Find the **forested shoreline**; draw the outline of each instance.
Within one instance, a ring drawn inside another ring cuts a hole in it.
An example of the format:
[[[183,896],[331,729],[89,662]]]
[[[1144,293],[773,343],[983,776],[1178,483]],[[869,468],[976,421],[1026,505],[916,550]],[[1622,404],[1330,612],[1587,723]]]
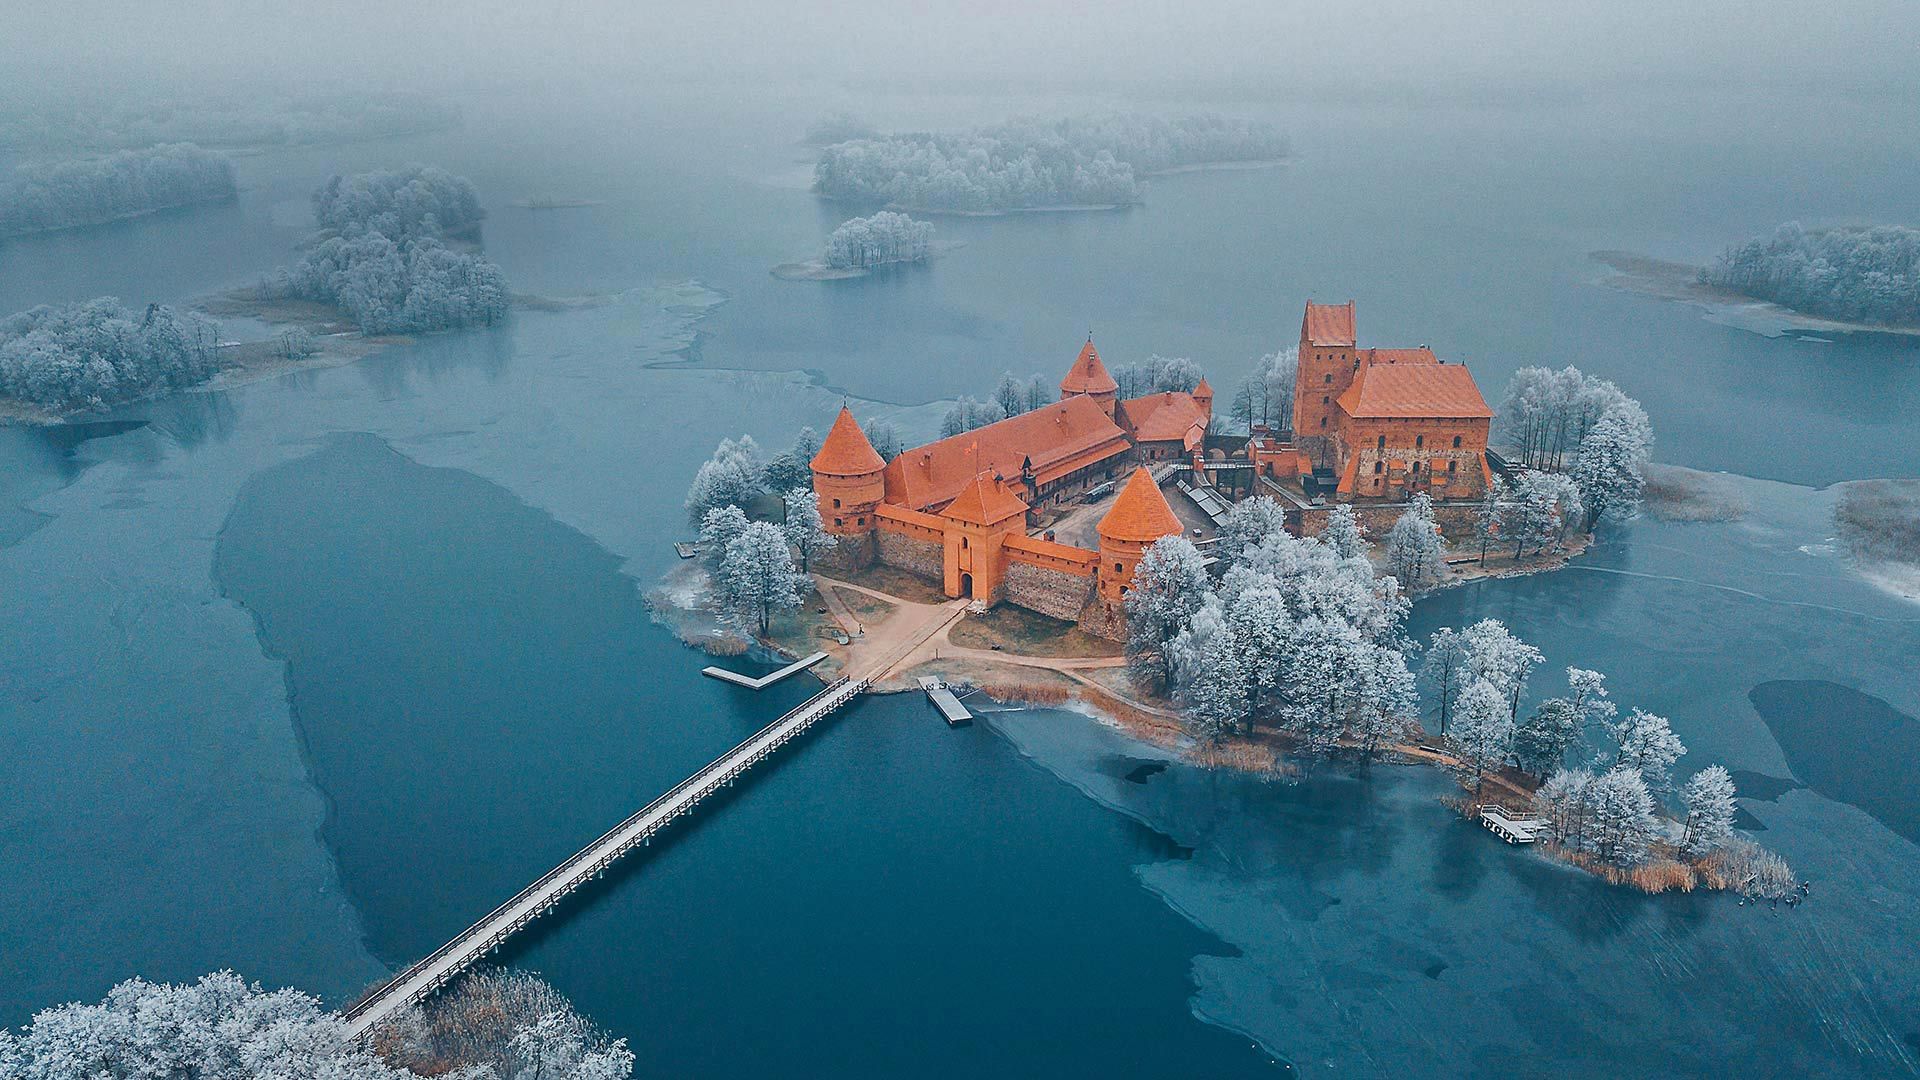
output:
[[[918,132],[852,139],[826,147],[816,165],[814,191],[830,198],[880,203],[907,210],[985,213],[1027,209],[1125,205],[1141,201],[1144,175],[1194,165],[1277,160],[1288,155],[1287,139],[1268,124],[1213,115],[1168,118],[1108,114],[1056,120],[1023,119],[958,133]]]
[[[0,240],[36,233],[103,224],[160,210],[234,198],[237,191],[233,164],[225,156],[190,143],[170,143],[137,150],[125,150],[98,158],[17,166],[11,179],[0,181]]]
[[[1796,222],[1782,225],[1773,235],[1730,247],[1710,266],[1699,271],[1700,282],[1775,303],[1803,313],[1838,320],[1888,326],[1920,326],[1920,229],[1892,226],[1807,229]]]
[[[0,320],[0,394],[54,410],[98,407],[138,397],[158,390],[184,388],[204,380],[219,368],[217,323],[193,312],[183,315],[164,305],[149,305],[143,313],[129,309],[110,296],[86,302],[57,306],[41,306]]]

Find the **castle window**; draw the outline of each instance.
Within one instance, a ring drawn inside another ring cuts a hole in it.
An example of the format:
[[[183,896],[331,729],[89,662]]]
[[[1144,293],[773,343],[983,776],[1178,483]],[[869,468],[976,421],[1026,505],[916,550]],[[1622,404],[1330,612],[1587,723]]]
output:
[[[1327,418],[1323,416],[1320,421],[1320,427],[1323,428],[1327,427],[1328,422]]]
[[[837,509],[841,507],[841,500],[837,498],[833,500],[833,508]]]
[[[1323,404],[1330,404],[1330,396],[1323,395]]]
[[[1374,470],[1375,474],[1379,474],[1383,472],[1383,462],[1376,460]]]
[[[1411,473],[1417,475],[1420,471],[1420,461],[1413,461],[1410,469]]]
[[[834,520],[835,527],[839,527],[844,525],[843,519],[836,517]]]
[[[857,525],[862,526],[866,525],[866,521],[864,517],[857,518]]]
[[[1331,373],[1327,373],[1324,377],[1324,382],[1330,384],[1332,380],[1332,376]]]
[[[963,535],[961,538],[961,548],[965,549],[969,548],[969,539]]]
[[[1384,450],[1386,444],[1386,440],[1384,435],[1377,436],[1376,448],[1379,450]]]
[[[1449,461],[1447,471],[1450,473],[1456,473],[1457,461]]]
[[[1416,435],[1416,450],[1424,447],[1424,435]]]
[[[1452,447],[1456,449],[1460,448],[1462,445],[1462,438],[1459,436],[1454,436],[1452,440]]]
[[[1116,562],[1114,565],[1114,573],[1121,573],[1123,570],[1123,564]]]

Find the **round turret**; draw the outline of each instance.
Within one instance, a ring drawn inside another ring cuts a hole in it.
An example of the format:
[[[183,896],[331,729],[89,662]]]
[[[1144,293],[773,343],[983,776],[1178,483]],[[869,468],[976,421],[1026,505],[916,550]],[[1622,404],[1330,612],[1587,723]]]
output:
[[[847,408],[843,406],[810,465],[816,497],[825,530],[834,535],[861,535],[874,529],[873,512],[883,499],[885,461],[873,447]]]

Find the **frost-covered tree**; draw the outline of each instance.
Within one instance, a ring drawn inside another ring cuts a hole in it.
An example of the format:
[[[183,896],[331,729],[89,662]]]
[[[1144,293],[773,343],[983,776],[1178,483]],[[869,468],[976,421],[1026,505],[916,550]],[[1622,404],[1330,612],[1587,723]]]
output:
[[[1655,832],[1654,799],[1640,772],[1623,764],[1599,775],[1586,787],[1584,801],[1592,845],[1603,860],[1618,865],[1630,864],[1644,857]]]
[[[163,984],[134,979],[116,985],[99,1004],[74,1003],[40,1011],[18,1036],[0,1027],[0,1074],[11,1080],[335,1080],[411,1080],[414,1074],[390,1067],[366,1047],[349,1038],[344,1021],[313,998],[293,990],[266,991],[229,971],[220,971],[186,985]]]
[[[1261,357],[1237,387],[1229,408],[1229,416],[1238,429],[1250,430],[1256,425],[1276,433],[1291,432],[1298,353],[1297,346]]]
[[[1239,561],[1244,553],[1268,538],[1285,532],[1284,511],[1276,501],[1266,495],[1256,495],[1233,505],[1220,523],[1215,553],[1221,560],[1230,564]]]
[[[1503,762],[1509,750],[1514,728],[1505,697],[1496,685],[1483,678],[1477,678],[1462,693],[1456,712],[1451,737],[1462,759],[1471,770],[1476,798],[1481,794],[1485,771]]]
[[[717,587],[721,567],[724,563],[729,543],[746,530],[749,520],[744,511],[736,505],[729,504],[708,510],[702,517],[698,543],[702,564],[715,580]]]
[[[1028,386],[1010,372],[1005,372],[1001,377],[992,395],[992,400],[1006,416],[1015,416],[1028,411]]]
[[[1562,474],[1542,471],[1529,471],[1513,487],[1513,502],[1505,523],[1515,547],[1514,558],[1521,559],[1527,550],[1542,551],[1558,543],[1581,521],[1582,507],[1578,488],[1573,480]]]
[[[1191,392],[1204,377],[1202,369],[1192,359],[1163,357],[1156,354],[1137,364],[1119,365],[1110,370],[1118,386],[1118,396],[1124,399],[1164,392]]]
[[[1581,738],[1588,725],[1608,723],[1614,715],[1614,707],[1607,699],[1601,673],[1569,667],[1567,671],[1570,695],[1545,700],[1525,719],[1517,724],[1514,740],[1514,758],[1521,769],[1542,777],[1560,768],[1568,752]]]
[[[1005,419],[1006,415],[994,401],[982,402],[970,396],[963,396],[944,415],[940,432],[943,438],[961,434]]]
[[[1920,229],[1892,226],[1805,229],[1795,221],[1780,226],[1772,236],[1731,247],[1699,275],[1703,282],[1809,313],[1836,319],[1886,325],[1920,325]]]
[[[1617,409],[1639,410],[1639,405],[1609,381],[1587,376],[1572,366],[1556,371],[1542,367],[1521,368],[1510,381],[1496,420],[1496,435],[1524,461],[1535,468],[1557,470],[1564,466],[1569,452],[1575,450],[1604,415]]]
[[[1666,718],[1636,708],[1612,729],[1615,750],[1612,760],[1614,766],[1632,769],[1641,776],[1651,791],[1666,792],[1671,786],[1670,770],[1673,764],[1687,752],[1685,746],[1673,732]]]
[[[1566,671],[1570,692],[1569,699],[1579,716],[1583,730],[1595,726],[1609,728],[1617,714],[1617,708],[1610,700],[1605,684],[1605,676],[1597,671],[1568,667]]]
[[[742,435],[738,440],[723,439],[710,459],[698,468],[684,504],[691,521],[701,522],[708,510],[728,505],[745,507],[767,492],[757,444],[749,435]]]
[[[867,218],[854,218],[844,222],[829,236],[823,258],[826,265],[838,269],[865,268],[896,263],[925,261],[932,253],[933,225],[917,221],[904,214],[881,211]]]
[[[1486,681],[1499,691],[1507,704],[1507,715],[1510,721],[1517,716],[1519,701],[1532,671],[1545,658],[1539,650],[1515,637],[1503,623],[1495,619],[1482,619],[1462,632],[1462,642],[1467,654],[1466,666],[1471,678]]]
[[[803,426],[798,433],[794,444],[768,460],[763,469],[765,487],[770,491],[786,492],[797,487],[811,487],[812,480],[811,463],[821,448],[821,438],[812,426]]]
[[[897,427],[889,421],[870,418],[862,427],[875,450],[885,461],[890,461],[906,450],[906,444]]]
[[[460,1080],[620,1080],[631,1075],[634,1056],[623,1039],[614,1039],[576,1011],[572,1003],[536,975],[516,970],[482,969],[461,976],[448,989],[410,1008],[374,1031],[372,1041],[389,1062],[412,1070],[404,1075],[445,1076]]]
[[[185,142],[120,151],[103,157],[18,166],[10,178],[0,178],[0,239],[40,232],[101,224],[164,209],[234,198],[236,190],[234,167],[228,157]]]
[[[1636,404],[1615,408],[1602,417],[1581,441],[1571,473],[1584,509],[1584,526],[1590,531],[1601,519],[1630,517],[1639,506],[1644,493],[1644,470],[1652,437],[1645,413]]]
[[[1421,675],[1433,688],[1437,700],[1440,735],[1445,738],[1460,695],[1472,679],[1466,638],[1460,632],[1450,627],[1443,627],[1431,635],[1422,660]]]
[[[161,390],[182,388],[202,381],[217,370],[218,325],[195,314],[182,315],[163,305],[148,305],[143,314],[123,307],[112,297],[103,297],[86,303],[36,308],[0,320],[0,395],[59,409],[103,406]]]
[[[783,498],[785,512],[783,530],[789,544],[800,556],[800,569],[803,574],[809,570],[811,560],[837,546],[837,538],[826,532],[818,507],[818,501],[811,489],[806,487],[796,487],[786,492]]]
[[[1217,598],[1211,596],[1169,648],[1175,658],[1181,694],[1195,736],[1210,744],[1216,744],[1229,733],[1246,728],[1251,718],[1251,705],[1248,699],[1249,678],[1239,646],[1228,625],[1225,612]]]
[[[1185,537],[1171,536],[1158,540],[1148,548],[1137,565],[1124,604],[1128,630],[1126,649],[1129,663],[1136,675],[1164,690],[1173,689],[1176,657],[1167,647],[1186,627],[1211,594],[1211,582],[1201,552]]]
[[[1726,769],[1716,763],[1696,773],[1681,787],[1681,799],[1686,809],[1681,847],[1690,856],[1698,857],[1723,847],[1732,836],[1733,824],[1737,810],[1735,785]]]
[[[1445,575],[1445,545],[1434,517],[1430,498],[1425,493],[1417,493],[1389,532],[1386,555],[1389,570],[1409,592],[1418,591],[1441,580]]]
[[[806,578],[794,569],[786,536],[779,527],[765,522],[753,522],[728,544],[721,570],[722,592],[730,608],[729,613],[744,625],[757,625],[759,635],[767,634],[774,613],[801,605]]]
[[[1532,801],[1535,811],[1547,820],[1555,840],[1563,846],[1578,849],[1585,845],[1589,821],[1588,793],[1596,776],[1587,769],[1560,769],[1555,770],[1535,792]]]
[[[1350,505],[1337,503],[1329,512],[1326,523],[1319,537],[1340,559],[1356,559],[1365,558],[1368,550],[1364,528],[1355,515]]]
[[[1484,566],[1489,547],[1503,539],[1505,532],[1506,505],[1507,493],[1502,481],[1496,476],[1485,488],[1475,510],[1475,538],[1479,545],[1479,565]]]
[[[1359,750],[1364,760],[1371,758],[1382,745],[1403,739],[1417,721],[1419,700],[1414,676],[1407,666],[1405,654],[1398,649],[1368,642],[1363,644],[1355,671],[1357,685],[1354,704],[1349,713],[1345,734]]]
[[[1031,411],[1041,408],[1053,401],[1056,393],[1056,387],[1045,377],[1036,373],[1030,377],[1025,387],[1026,398],[1025,411]]]

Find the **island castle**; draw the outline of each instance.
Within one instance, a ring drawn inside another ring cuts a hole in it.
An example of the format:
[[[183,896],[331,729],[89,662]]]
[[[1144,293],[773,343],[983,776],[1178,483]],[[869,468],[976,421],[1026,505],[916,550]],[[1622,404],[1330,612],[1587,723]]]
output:
[[[1317,533],[1328,496],[1398,514],[1397,503],[1416,490],[1450,501],[1477,498],[1488,481],[1486,447],[1491,414],[1465,367],[1440,361],[1429,349],[1357,349],[1352,305],[1309,305],[1303,320],[1292,440],[1260,428],[1247,439],[1209,438],[1214,393],[1203,378],[1191,392],[1159,392],[1125,400],[1090,339],[1063,378],[1057,402],[883,459],[844,405],[810,464],[823,527],[840,541],[827,564],[858,568],[878,562],[938,582],[948,597],[1010,602],[1114,639],[1124,636],[1123,602],[1140,558],[1156,540],[1187,531],[1150,469],[1185,474],[1193,488],[1211,488],[1213,474],[1238,469],[1287,509],[1290,529]],[[1084,496],[1103,494],[1129,464],[1131,469],[1096,528],[1097,550],[1028,534],[1034,520]],[[1226,503],[1216,495],[1196,501],[1196,523],[1205,521]]]

